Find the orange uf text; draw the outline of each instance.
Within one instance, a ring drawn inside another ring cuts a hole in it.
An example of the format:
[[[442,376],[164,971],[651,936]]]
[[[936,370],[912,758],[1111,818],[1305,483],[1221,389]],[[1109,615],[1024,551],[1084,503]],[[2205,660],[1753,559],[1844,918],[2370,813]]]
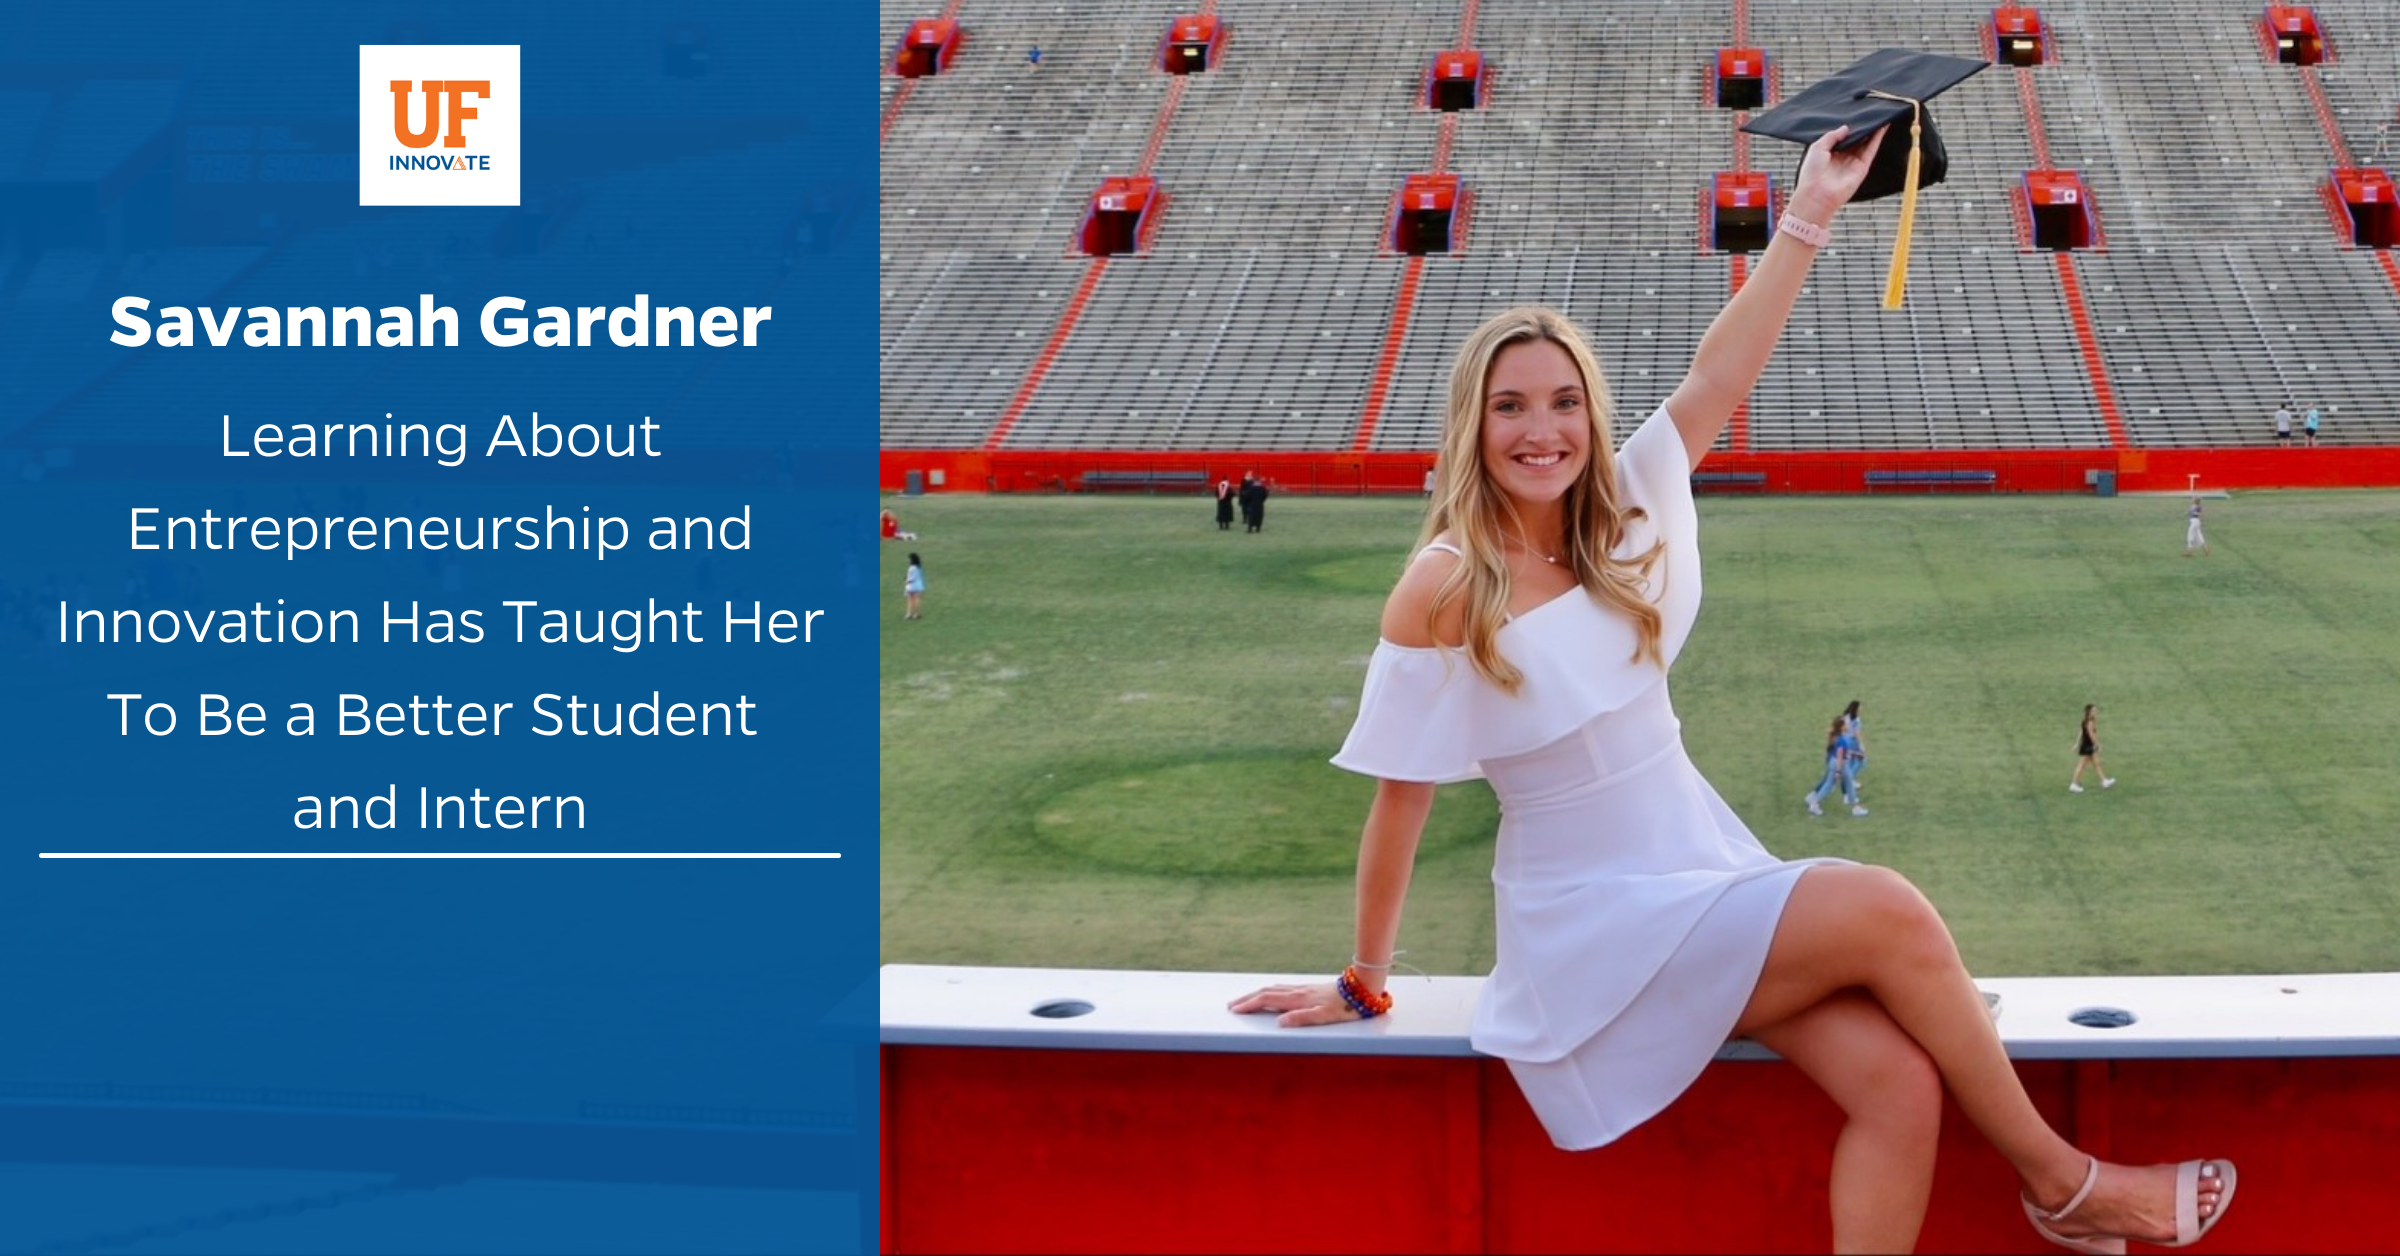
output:
[[[477,116],[477,110],[463,99],[470,95],[486,100],[490,98],[490,80],[427,80],[422,85],[425,99],[422,128],[411,128],[412,96],[416,94],[410,80],[390,80],[389,85],[393,98],[395,137],[406,147],[414,149],[430,146],[439,134],[445,148],[465,147],[464,122]],[[442,124],[445,97],[448,105],[449,124],[447,133],[443,135]]]

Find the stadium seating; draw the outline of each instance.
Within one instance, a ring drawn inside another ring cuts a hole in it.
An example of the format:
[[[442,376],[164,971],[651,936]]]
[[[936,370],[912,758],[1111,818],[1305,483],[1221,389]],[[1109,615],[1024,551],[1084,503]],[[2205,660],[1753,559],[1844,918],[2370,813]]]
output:
[[[2084,258],[2086,295],[2131,436],[2143,445],[2257,444],[2271,438],[2271,412],[2285,401],[2328,411],[2328,442],[2390,444],[2400,440],[2400,303],[2372,253],[2335,247],[2315,190],[2334,162],[2298,70],[2266,64],[2245,10],[2188,20],[2102,7],[2060,13],[2067,60],[2040,71],[2054,162],[2083,172],[2104,214],[2110,249]],[[2371,147],[2373,97],[2389,115],[2400,29],[2387,5],[2318,5],[2335,39],[2338,60],[2314,71],[2330,98],[2358,102],[2344,126],[2353,150]]]
[[[921,80],[893,118],[884,146],[884,446],[964,449],[988,442],[1006,415],[1005,448],[1345,450],[1378,395],[1372,450],[1431,449],[1455,346],[1466,329],[1499,306],[1535,299],[1563,307],[1591,329],[1620,410],[1637,418],[1673,387],[1730,284],[1730,259],[1700,250],[1699,189],[1736,160],[1733,116],[1703,105],[1706,58],[1731,35],[1725,13],[1516,0],[1480,3],[1472,41],[1493,69],[1487,109],[1442,116],[1416,103],[1425,58],[1456,43],[1463,5],[1280,0],[1219,6],[1233,35],[1217,68],[1189,79],[1152,148],[1170,80],[1149,65],[1168,11],[1124,2],[1078,7],[972,0],[959,11],[973,52],[939,80]],[[2257,445],[2277,402],[2324,408],[2328,443],[2400,444],[2400,297],[2375,254],[2337,244],[2316,190],[2334,159],[2300,72],[2264,62],[2248,11],[2186,1],[2158,9],[2047,9],[2057,60],[2030,72],[2052,166],[2079,171],[2097,201],[2106,248],[2072,258],[2114,401],[2135,446]],[[2038,160],[2012,69],[1995,68],[1941,102],[1952,172],[1921,206],[1906,309],[1877,308],[1895,215],[1881,204],[1847,215],[1745,417],[1750,450],[2103,449],[2112,443],[2053,255],[2023,250],[2009,202]],[[1752,9],[1748,41],[1769,51],[1789,92],[1885,43],[1974,54],[1988,4],[1831,0]],[[2318,6],[2337,54],[2314,73],[2350,148],[2364,160],[2400,69],[2400,24],[2385,5],[2353,0]],[[1473,197],[1463,252],[1424,258],[1387,381],[1376,375],[1409,261],[1384,248],[1384,223],[1400,174],[1432,168],[1447,124],[1446,163]],[[1169,199],[1146,254],[1102,265],[1070,334],[1046,351],[1093,263],[1070,250],[1086,199],[1102,177],[1133,173],[1146,158]],[[1753,139],[1748,162],[1788,187],[1798,151]],[[887,2],[883,23],[894,40],[916,10]]]

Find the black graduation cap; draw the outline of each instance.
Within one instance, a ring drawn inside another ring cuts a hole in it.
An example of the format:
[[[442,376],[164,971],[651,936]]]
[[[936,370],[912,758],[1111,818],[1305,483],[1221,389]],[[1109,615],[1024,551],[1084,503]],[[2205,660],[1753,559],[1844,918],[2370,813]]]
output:
[[[1742,130],[1806,145],[1846,123],[1853,129],[1838,147],[1846,151],[1868,141],[1875,130],[1893,122],[1908,122],[1917,107],[1988,66],[1984,61],[1885,47],[1749,120]],[[1853,201],[1865,201],[1902,193],[1910,149],[1897,131],[1887,139]],[[1928,114],[1922,118],[1920,187],[1939,183],[1946,174],[1946,152]]]
[[[1885,300],[1886,308],[1899,308],[1917,190],[1944,180],[1948,156],[1925,104],[1988,66],[1980,60],[1885,47],[1749,120],[1742,130],[1805,145],[1846,124],[1852,130],[1836,148],[1847,150],[1868,142],[1877,130],[1896,123],[1910,130],[1905,143],[1898,129],[1887,136],[1852,202],[1903,195],[1902,219]]]

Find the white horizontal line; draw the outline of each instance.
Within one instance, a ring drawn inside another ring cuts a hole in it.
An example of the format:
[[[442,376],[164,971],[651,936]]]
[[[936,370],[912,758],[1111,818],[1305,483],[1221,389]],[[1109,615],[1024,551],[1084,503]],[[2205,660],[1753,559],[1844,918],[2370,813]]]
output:
[[[841,859],[840,853],[748,852],[39,852],[39,859],[284,859],[307,860],[346,859],[809,859]]]

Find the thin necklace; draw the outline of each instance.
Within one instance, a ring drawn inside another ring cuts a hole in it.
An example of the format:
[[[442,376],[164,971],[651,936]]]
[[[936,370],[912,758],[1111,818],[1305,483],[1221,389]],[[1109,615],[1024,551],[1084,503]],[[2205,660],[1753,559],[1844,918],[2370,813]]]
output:
[[[1545,552],[1535,547],[1529,542],[1520,537],[1507,538],[1517,545],[1527,553],[1539,558],[1547,564],[1555,565],[1560,562],[1560,557]]]

